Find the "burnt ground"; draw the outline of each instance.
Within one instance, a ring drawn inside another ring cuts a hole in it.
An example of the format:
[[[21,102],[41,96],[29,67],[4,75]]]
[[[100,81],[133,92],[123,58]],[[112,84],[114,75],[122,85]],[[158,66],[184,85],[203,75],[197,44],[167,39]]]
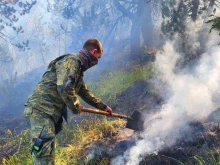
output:
[[[220,130],[217,123],[201,123],[196,121],[188,124],[192,130],[188,132],[184,132],[184,127],[183,130],[182,138],[177,140],[176,144],[172,147],[166,148],[156,154],[152,154],[145,157],[143,159],[140,163],[140,165],[178,165],[182,163],[189,165],[202,163],[205,164],[211,164],[216,163],[220,161],[220,153],[219,155],[220,147]],[[117,97],[117,103],[111,105],[114,110],[118,113],[123,113],[129,115],[135,110],[138,110],[144,114],[150,114],[154,113],[158,111],[160,106],[163,102],[162,98],[151,90],[153,86],[148,82],[138,82],[132,86],[126,91]],[[123,155],[125,151],[135,145],[135,140],[139,138],[139,133],[125,128],[121,130],[117,130],[111,137],[107,137],[109,143],[96,142],[91,145],[88,149],[86,149],[84,154],[91,155],[96,155],[100,160],[105,159],[105,164],[110,164],[110,160],[115,157],[119,155]]]
[[[143,82],[138,82],[133,85],[127,90],[117,97],[117,102],[112,107],[116,112],[121,113],[119,112],[129,115],[135,110],[137,110],[146,113],[150,113],[156,110],[161,104],[163,100],[162,99],[158,94],[154,93],[153,94],[152,86],[150,82],[145,82],[141,81]]]
[[[207,165],[211,164],[215,164],[219,163],[220,159],[219,158],[220,135],[220,131],[218,127],[217,128],[215,124],[203,124],[196,122],[195,123],[191,123],[192,125],[192,129],[195,131],[189,135],[183,134],[182,138],[178,140],[174,146],[167,148],[164,149],[158,152],[157,155],[152,155],[146,156],[140,164],[141,165],[149,165],[147,164],[156,165],[180,165],[181,163],[187,165],[207,164]],[[191,136],[191,140],[187,139],[186,136]]]
[[[171,147],[165,148],[157,153],[156,153],[142,157],[142,161],[138,165],[178,165],[182,164],[187,165],[193,165],[202,164],[207,165],[214,164],[218,164],[220,160],[220,130],[218,126],[214,124],[202,124],[198,122],[190,123],[193,133],[187,134],[188,133],[183,134],[183,138],[177,140],[176,144]],[[99,141],[92,144],[86,149],[83,154],[93,158],[90,162],[85,162],[89,164],[95,159],[95,162],[99,161],[103,163],[104,159],[105,165],[109,165],[112,159],[122,154],[128,149],[135,145],[135,140],[139,139],[139,133],[129,129],[125,129],[117,130],[111,137],[107,137],[105,143]],[[191,137],[191,139],[187,138],[186,139],[187,135]]]

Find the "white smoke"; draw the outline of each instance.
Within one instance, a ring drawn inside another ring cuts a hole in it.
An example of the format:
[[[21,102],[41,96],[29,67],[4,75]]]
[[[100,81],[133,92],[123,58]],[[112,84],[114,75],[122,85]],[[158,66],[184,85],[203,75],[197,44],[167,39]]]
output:
[[[175,144],[177,139],[181,137],[181,133],[179,133],[179,129],[191,121],[202,121],[207,118],[210,113],[215,110],[215,107],[219,106],[220,100],[220,96],[218,92],[220,88],[219,84],[220,80],[220,46],[218,46],[219,40],[218,33],[211,33],[207,38],[206,51],[202,54],[200,59],[190,69],[182,71],[175,69],[179,59],[183,57],[183,54],[178,52],[179,41],[178,37],[173,41],[167,41],[167,42],[161,51],[156,54],[155,68],[157,69],[159,74],[158,79],[166,85],[166,92],[168,89],[169,95],[165,103],[161,108],[159,115],[160,117],[154,120],[148,128],[140,135],[142,139],[137,141],[135,146],[126,151],[123,155],[115,157],[110,164],[114,164],[138,165],[144,156],[155,153],[166,147],[169,147]],[[188,37],[189,44],[195,44],[191,47],[194,52],[200,46],[198,41],[199,39],[197,35],[192,30],[197,31],[195,23],[189,23],[189,27],[191,30]],[[186,132],[188,127],[185,128]]]

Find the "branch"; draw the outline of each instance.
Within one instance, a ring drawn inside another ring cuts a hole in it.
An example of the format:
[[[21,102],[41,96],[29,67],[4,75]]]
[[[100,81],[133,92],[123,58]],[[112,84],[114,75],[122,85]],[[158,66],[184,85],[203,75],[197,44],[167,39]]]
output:
[[[1,36],[0,34],[0,38],[6,42],[11,44],[11,45],[15,46],[15,44],[14,44],[10,41],[9,41],[7,36],[1,32],[0,31]],[[6,38],[7,38],[7,39],[6,40]]]
[[[16,47],[20,50],[19,51],[23,50],[24,52],[27,48],[27,50],[31,49],[29,47],[29,41],[28,39],[25,43],[24,41],[20,43],[14,44],[16,43],[11,42],[11,41],[8,36],[7,37],[4,33],[0,32],[0,39],[4,40],[5,42],[11,44],[11,45]]]
[[[127,17],[131,19],[135,18],[134,17],[134,14],[132,13],[128,10],[123,7],[118,0],[114,0],[114,3],[118,10]]]

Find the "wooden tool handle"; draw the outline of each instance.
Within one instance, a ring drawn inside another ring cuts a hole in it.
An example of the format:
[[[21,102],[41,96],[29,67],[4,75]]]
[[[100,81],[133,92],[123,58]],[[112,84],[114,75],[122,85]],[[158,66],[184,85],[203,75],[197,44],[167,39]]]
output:
[[[84,112],[92,113],[96,114],[107,115],[105,116],[109,115],[109,113],[105,111],[100,110],[91,108],[85,108],[85,107],[81,110]],[[132,119],[130,117],[122,114],[112,113],[112,117],[114,117],[126,119]]]

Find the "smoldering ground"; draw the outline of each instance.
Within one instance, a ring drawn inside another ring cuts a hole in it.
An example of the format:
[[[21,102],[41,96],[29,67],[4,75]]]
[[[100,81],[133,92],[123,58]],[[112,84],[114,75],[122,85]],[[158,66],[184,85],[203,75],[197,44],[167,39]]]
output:
[[[205,121],[209,114],[215,110],[215,108],[219,106],[220,100],[220,96],[219,92],[220,88],[219,84],[220,78],[220,47],[218,46],[219,38],[217,33],[213,32],[206,39],[206,49],[200,56],[198,59],[193,61],[190,67],[178,68],[179,61],[183,58],[184,52],[180,52],[179,49],[181,38],[176,36],[173,41],[167,41],[162,50],[159,51],[156,55],[155,69],[158,76],[154,83],[156,84],[165,101],[155,119],[146,121],[145,125],[147,126],[144,131],[140,134],[141,140],[136,141],[135,145],[121,155],[116,157],[112,160],[111,164],[118,164],[137,165],[145,156],[156,153],[164,148],[173,146],[177,140],[181,138],[185,133],[190,134],[194,133],[189,125],[189,123],[196,121]],[[197,33],[192,32],[187,34],[189,37],[189,43],[191,50],[196,52],[201,46]],[[188,28],[196,30],[195,24],[191,23]]]

